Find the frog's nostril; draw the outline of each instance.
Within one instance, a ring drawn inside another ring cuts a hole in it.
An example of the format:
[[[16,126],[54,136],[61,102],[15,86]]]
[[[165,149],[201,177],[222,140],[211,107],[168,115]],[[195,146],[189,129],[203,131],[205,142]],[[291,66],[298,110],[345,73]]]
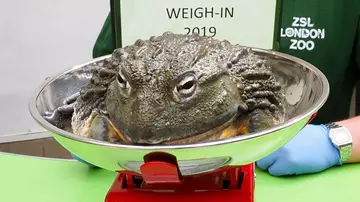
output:
[[[155,98],[154,101],[154,105],[159,107],[164,106],[165,102],[162,100],[158,98]]]

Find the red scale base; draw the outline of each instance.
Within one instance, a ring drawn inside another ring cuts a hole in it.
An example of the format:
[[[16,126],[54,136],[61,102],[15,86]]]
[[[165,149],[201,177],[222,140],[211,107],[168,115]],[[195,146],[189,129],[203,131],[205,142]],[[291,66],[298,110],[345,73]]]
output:
[[[254,202],[255,176],[254,163],[243,166],[228,166],[208,173],[188,176],[181,176],[177,164],[166,161],[147,161],[140,167],[141,175],[126,171],[120,171],[106,196],[105,202],[140,202],[144,201],[149,202],[189,202],[193,201],[216,202],[226,200],[226,202]]]

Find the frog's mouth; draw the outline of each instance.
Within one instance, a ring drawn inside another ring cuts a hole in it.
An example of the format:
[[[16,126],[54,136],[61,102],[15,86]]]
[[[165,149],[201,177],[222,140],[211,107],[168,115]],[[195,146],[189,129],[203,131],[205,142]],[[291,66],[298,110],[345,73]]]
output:
[[[236,116],[233,117],[233,118],[223,124],[219,126],[209,130],[203,133],[193,136],[177,140],[163,142],[163,144],[187,144],[196,143],[215,140],[229,138],[238,135],[238,132],[235,130],[233,130],[234,126],[234,122],[236,121]]]
[[[240,121],[238,115],[236,115],[229,120],[221,125],[204,132],[199,134],[180,139],[174,140],[164,140],[155,144],[173,145],[176,144],[188,144],[204,142],[217,140],[220,139],[224,139],[234,137],[238,135],[248,133],[247,128],[247,121]],[[124,133],[121,138],[125,143],[130,144],[134,144],[130,137]],[[148,144],[140,143],[141,146],[142,145],[155,145],[153,144]],[[135,144],[139,145],[139,143],[135,143]]]
[[[234,117],[225,123],[215,128],[209,130],[203,133],[191,137],[185,138],[178,140],[164,142],[163,144],[187,144],[203,142],[211,141],[215,140],[231,138],[239,135],[243,135],[249,133],[248,127],[249,121],[249,120],[242,118],[237,115],[234,116]]]

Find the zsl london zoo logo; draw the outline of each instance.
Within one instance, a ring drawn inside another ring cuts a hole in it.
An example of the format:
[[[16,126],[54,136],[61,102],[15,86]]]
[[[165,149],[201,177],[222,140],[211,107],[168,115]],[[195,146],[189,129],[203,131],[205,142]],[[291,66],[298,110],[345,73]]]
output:
[[[306,50],[310,51],[314,49],[315,48],[315,44],[314,40],[321,40],[325,38],[325,29],[314,28],[314,24],[315,25],[312,21],[310,17],[293,17],[293,21],[291,27],[285,28],[281,28],[281,37],[284,38],[291,38],[290,41],[290,45],[289,49],[294,50]]]

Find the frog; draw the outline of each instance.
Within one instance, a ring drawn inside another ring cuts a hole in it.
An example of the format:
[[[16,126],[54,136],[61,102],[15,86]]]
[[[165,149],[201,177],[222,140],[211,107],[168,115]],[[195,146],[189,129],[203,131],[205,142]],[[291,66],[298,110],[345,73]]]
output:
[[[256,55],[253,48],[208,36],[204,36],[197,34],[184,34],[167,31],[159,35],[152,36],[147,39],[138,39],[132,44],[114,50],[111,55],[97,64],[89,82],[81,88],[79,92],[65,100],[64,105],[58,108],[46,119],[56,125],[61,125],[66,116],[71,126],[71,132],[75,135],[113,143],[141,145],[176,144],[189,144],[231,138],[256,132],[269,128],[281,122],[284,115],[284,94],[280,83],[265,58]]]

